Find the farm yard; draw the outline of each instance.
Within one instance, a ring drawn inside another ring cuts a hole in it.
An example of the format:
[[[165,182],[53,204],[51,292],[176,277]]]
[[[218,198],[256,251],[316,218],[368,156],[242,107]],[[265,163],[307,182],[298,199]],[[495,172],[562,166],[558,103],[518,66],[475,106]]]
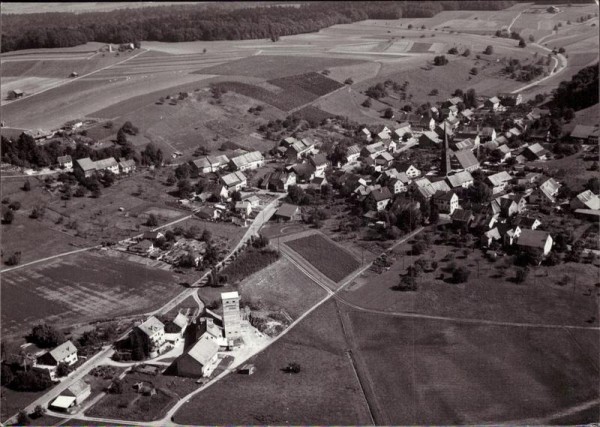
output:
[[[349,311],[358,350],[368,361],[366,374],[371,378],[375,396],[382,413],[380,423],[386,425],[413,425],[507,423],[551,424],[562,412],[571,410],[576,416],[577,406],[584,404],[598,411],[597,397],[598,369],[580,370],[579,366],[590,365],[598,367],[598,331],[513,327],[459,324],[449,320],[407,319],[361,312]],[[589,422],[594,416],[584,418]]]
[[[308,236],[286,241],[285,245],[289,247],[296,252],[323,274],[334,282],[339,282],[345,277],[360,266],[360,264],[351,253],[337,245],[327,238],[320,234],[312,234]]]
[[[227,423],[248,425],[259,424],[293,425],[306,424],[331,425],[365,425],[371,423],[368,410],[350,360],[345,353],[346,346],[341,325],[335,311],[335,306],[331,301],[319,307],[289,333],[267,349],[250,360],[256,367],[256,373],[250,376],[231,374],[193,398],[174,415],[174,422],[181,424],[210,425]],[[292,361],[301,364],[301,372],[297,374],[284,373],[283,369]],[[231,401],[236,401],[236,411],[231,410]]]
[[[156,308],[183,290],[177,285],[179,281],[173,273],[148,267],[118,259],[108,259],[100,253],[87,252],[70,256],[33,266],[25,270],[19,270],[3,273],[2,288],[2,336],[22,334],[37,323],[44,322],[58,326],[67,326],[125,315],[140,314]]]

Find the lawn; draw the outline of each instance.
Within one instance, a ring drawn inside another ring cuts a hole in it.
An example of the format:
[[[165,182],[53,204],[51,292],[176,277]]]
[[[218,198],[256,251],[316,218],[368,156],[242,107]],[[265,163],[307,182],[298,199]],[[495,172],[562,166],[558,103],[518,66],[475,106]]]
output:
[[[320,97],[340,88],[344,86],[344,85],[319,73],[313,72],[302,74],[270,80],[268,83],[278,86],[287,91],[293,93],[299,88]]]
[[[392,425],[468,425],[505,422],[519,425],[519,420],[546,417],[561,410],[599,398],[598,386],[598,331],[569,331],[562,329],[515,328],[495,326],[469,325],[422,319],[404,319],[358,312],[350,313],[360,353],[368,360],[368,374],[372,377],[375,394],[384,414],[381,424]],[[579,420],[586,423],[598,422],[598,412]]]
[[[285,244],[304,258],[324,275],[335,282],[339,282],[353,271],[358,268],[360,264],[351,254],[320,234],[312,234],[312,235],[294,240],[288,241]]]
[[[297,87],[292,91],[288,89],[280,92],[273,92],[256,85],[234,81],[229,81],[217,83],[213,86],[220,88],[225,91],[232,91],[237,93],[271,105],[283,111],[288,111],[315,100],[319,97],[314,94]]]
[[[198,387],[194,379],[161,375],[156,376],[133,372],[127,374],[123,380],[123,394],[107,394],[91,408],[86,411],[85,415],[90,416],[139,421],[151,421],[159,418],[164,415],[170,406],[180,399],[194,390]],[[156,394],[152,396],[145,396],[136,392],[133,385],[141,381],[156,387]]]
[[[378,274],[368,271],[357,280],[358,285],[343,293],[343,298],[354,304],[367,308],[389,312],[410,312],[431,315],[510,322],[576,325],[587,326],[586,320],[597,313],[596,291],[587,296],[588,288],[598,281],[597,276],[598,268],[590,264],[578,264],[570,263],[549,267],[544,266],[533,269],[524,283],[516,284],[512,280],[515,276],[515,268],[507,257],[499,259],[493,263],[485,259],[479,250],[469,251],[466,258],[454,247],[437,244],[420,257],[405,255],[411,245],[404,244],[394,250],[398,257],[389,271]],[[414,292],[402,292],[394,289],[406,273],[406,268],[419,258],[438,262],[439,266],[435,272],[427,272],[418,278],[418,290]],[[468,282],[461,284],[446,283],[451,274],[445,271],[450,261],[441,261],[449,254],[454,254],[453,260],[457,266],[466,266],[470,272]],[[562,284],[565,276],[569,279],[567,284]],[[442,274],[446,280],[441,279]]]
[[[33,266],[25,270],[17,270],[4,273],[2,279],[2,332],[4,336],[23,334],[34,324],[44,322],[66,327],[95,320],[108,319],[123,315],[141,313],[157,308],[182,290],[175,275],[167,271],[156,269],[114,258],[109,258],[100,253],[91,253],[87,252],[69,256]]]
[[[282,258],[258,272],[246,278],[237,286],[243,300],[251,302],[255,305],[262,306],[271,311],[285,310],[294,320],[327,295],[325,291],[321,288],[290,262],[287,258]]]
[[[0,412],[0,419],[3,421],[16,414],[22,409],[41,396],[45,393],[45,391],[35,392],[23,392],[11,390],[5,387],[1,387],[0,390],[1,395]]]
[[[247,425],[365,425],[370,423],[369,414],[351,364],[345,353],[346,346],[340,322],[337,317],[334,304],[330,302],[318,308],[288,334],[267,349],[250,360],[256,367],[256,372],[249,377],[233,373],[193,398],[190,403],[183,406],[174,416],[175,422],[182,424],[207,425],[224,424]],[[288,375],[281,370],[292,361],[301,364],[301,373]],[[235,402],[235,410],[232,410],[231,402]]]

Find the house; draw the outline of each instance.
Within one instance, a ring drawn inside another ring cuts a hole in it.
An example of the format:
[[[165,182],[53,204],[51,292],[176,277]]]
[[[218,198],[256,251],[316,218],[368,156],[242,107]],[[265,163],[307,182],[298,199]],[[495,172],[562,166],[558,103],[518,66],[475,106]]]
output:
[[[454,226],[465,229],[469,227],[470,223],[474,220],[474,216],[472,210],[455,209],[452,215],[451,214],[452,223]]]
[[[252,207],[250,203],[245,201],[237,201],[235,205],[235,211],[245,217],[247,217],[251,214],[252,210]]]
[[[504,198],[500,198],[500,212],[503,217],[508,218],[518,213],[518,207],[516,202],[510,198],[506,197],[502,197]]]
[[[160,231],[152,231],[148,230],[148,231],[143,232],[142,239],[146,239],[151,241],[154,242],[158,240],[159,239],[164,238],[164,234]]]
[[[387,187],[388,187],[393,194],[397,194],[408,191],[405,182],[397,178],[392,178],[388,183]]]
[[[461,188],[467,188],[474,184],[474,179],[470,172],[465,170],[446,177],[446,181],[449,185],[451,189]]]
[[[513,179],[506,171],[502,171],[495,174],[491,175],[486,178],[490,185],[491,183],[493,195],[504,191],[509,182]]]
[[[506,106],[510,106],[513,107],[522,103],[523,98],[521,93],[499,93],[498,96],[502,105]]]
[[[437,133],[433,131],[424,131],[419,138],[419,145],[424,148],[428,148],[437,147],[442,142]]]
[[[484,107],[493,111],[496,111],[500,105],[500,99],[495,96],[488,99],[484,102]]]
[[[201,200],[205,201],[211,198],[221,199],[221,198],[225,199],[229,197],[229,193],[227,188],[223,183],[209,182],[204,188],[202,192],[198,197]]]
[[[519,248],[523,250],[544,255],[547,255],[551,250],[553,243],[553,239],[547,231],[523,229],[516,243]]]
[[[463,102],[462,98],[458,97],[457,95],[446,100],[442,105],[445,108],[447,108],[451,106],[457,106],[458,104]]]
[[[73,343],[69,340],[64,343],[45,353],[38,357],[37,361],[38,365],[55,366],[62,363],[70,366],[74,364],[78,361],[77,350]]]
[[[8,94],[7,99],[12,100],[16,99],[21,98],[23,97],[24,93],[22,90],[18,89],[15,89],[8,92]]]
[[[378,143],[371,144],[363,147],[361,151],[361,155],[362,157],[374,159],[383,153],[387,151],[387,149],[384,143],[382,142],[376,142]]]
[[[386,151],[378,155],[375,159],[375,164],[378,165],[382,166],[386,168],[389,167],[394,160],[394,158],[390,153]]]
[[[285,155],[288,160],[294,162],[315,152],[315,144],[311,141],[307,139],[303,139],[301,140],[297,140],[287,148]]]
[[[324,176],[322,177],[316,177],[312,179],[309,183],[309,188],[310,188],[317,191],[321,191],[322,188],[328,184],[327,178]]]
[[[127,174],[135,171],[136,165],[134,159],[129,159],[131,160],[123,160],[119,162],[118,161],[118,165],[120,173]]]
[[[575,217],[579,219],[595,222],[600,222],[600,210],[582,209],[576,209],[574,212]]]
[[[370,199],[375,203],[376,209],[378,211],[383,211],[387,206],[393,197],[391,191],[386,187],[384,187],[370,192],[369,195]]]
[[[327,159],[326,159],[325,155],[319,153],[314,155],[309,158],[309,163],[312,164],[315,169],[315,177],[323,177],[326,169],[328,165]]]
[[[185,331],[188,325],[188,320],[187,316],[180,312],[170,321],[165,324],[165,340],[172,343],[178,342],[182,338]]]
[[[483,127],[480,132],[480,136],[481,142],[485,142],[495,140],[497,136],[497,134],[494,128],[490,127]]]
[[[218,356],[219,344],[204,334],[196,344],[174,362],[177,374],[179,376],[195,378],[208,377],[215,369],[219,362]]]
[[[61,412],[69,412],[73,411],[76,405],[76,398],[72,396],[66,396],[60,395],[50,403],[49,408],[56,411]]]
[[[281,221],[279,220],[287,221],[294,220],[298,218],[299,214],[299,207],[294,205],[283,203],[277,210],[273,215],[276,220]]]
[[[296,164],[292,166],[291,170],[296,174],[296,182],[308,182],[315,177],[315,169],[313,165],[307,162],[304,163]]]
[[[154,316],[150,316],[148,319],[135,328],[140,331],[148,340],[150,351],[150,357],[156,357],[160,351],[165,342],[165,327],[163,323]]]
[[[521,194],[512,194],[508,196],[508,197],[516,203],[517,207],[517,213],[522,213],[525,209],[527,204],[526,197],[525,195]]]
[[[59,167],[63,168],[70,169],[73,167],[73,163],[72,159],[70,155],[66,155],[64,156],[60,156],[56,159],[59,165]]]
[[[221,181],[226,187],[228,192],[240,191],[247,186],[247,180],[245,175],[240,171],[236,171],[231,173],[230,173],[221,177]]]
[[[120,172],[118,163],[114,157],[110,157],[108,158],[102,159],[95,162],[95,166],[98,171],[109,171],[113,173],[114,174],[119,174]]]
[[[548,152],[542,145],[538,143],[534,143],[524,149],[521,153],[525,158],[531,161],[546,160],[547,158]]]
[[[531,203],[535,203],[543,206],[549,204],[554,204],[560,187],[560,184],[552,178],[545,181],[536,189],[530,194],[529,199]]]
[[[484,247],[490,247],[494,242],[498,242],[501,240],[501,236],[499,231],[497,227],[494,227],[489,230],[484,232],[481,237],[481,242]]]
[[[411,126],[409,122],[403,122],[399,124],[399,127],[394,130],[392,134],[392,139],[398,142],[403,140],[405,135],[410,134],[411,134]]]
[[[499,145],[497,149],[495,150],[499,152],[500,163],[501,163],[505,162],[511,155],[511,151],[507,144],[501,144],[503,145]]]
[[[75,397],[75,404],[79,405],[86,399],[91,395],[91,386],[82,379],[75,382],[64,391],[61,396]]]
[[[250,363],[242,365],[238,370],[238,373],[246,375],[252,375],[254,372],[255,374],[256,369],[254,364],[248,364]]]
[[[146,255],[148,255],[155,251],[156,247],[154,245],[152,241],[145,239],[133,245],[132,245],[128,248],[131,252],[135,252],[139,254]]]
[[[233,171],[243,171],[249,169],[255,169],[264,165],[264,158],[262,154],[258,151],[254,151],[235,156],[229,160],[229,165]]]
[[[370,131],[370,130],[365,127],[361,129],[359,134],[364,141],[368,142],[372,141],[372,135]]]
[[[421,176],[421,171],[413,164],[409,162],[398,162],[400,163],[396,163],[395,168],[397,172],[402,174],[402,173],[406,174],[407,177],[413,179],[418,177]]]
[[[534,230],[539,227],[541,223],[537,218],[533,218],[524,216],[517,216],[512,222],[513,225],[518,226],[523,230],[523,229],[527,229]]]
[[[497,228],[502,239],[502,243],[507,246],[512,246],[521,234],[522,229],[518,226],[514,226],[508,223],[498,223],[496,228]]]
[[[84,158],[75,160],[75,170],[79,170],[83,173],[85,177],[89,177],[96,173],[96,166],[94,161],[93,161],[88,157],[89,158]]]
[[[575,198],[573,198],[570,203],[571,210],[584,209],[589,209],[596,210],[600,209],[600,197],[592,192],[591,190],[587,190],[577,195]]]
[[[468,122],[472,120],[474,113],[471,109],[465,109],[459,113],[459,116],[466,122]]]
[[[466,139],[459,141],[453,141],[452,146],[453,150],[457,151],[468,150],[472,150],[477,147],[478,144],[475,139],[467,138]]]
[[[361,150],[359,146],[357,144],[351,145],[353,146],[348,147],[346,154],[346,159],[347,163],[351,163],[355,162],[359,159]]]
[[[570,137],[573,142],[576,142],[588,144],[598,144],[599,138],[599,130],[598,126],[579,125],[578,123],[570,133]]]
[[[267,183],[267,188],[273,191],[283,192],[287,192],[290,185],[296,185],[296,174],[292,171],[288,172],[284,171],[277,171],[270,174],[264,178]]]
[[[453,170],[461,170],[471,172],[477,170],[480,166],[479,162],[471,150],[461,150],[459,151],[453,151],[451,154],[451,162]]]
[[[449,192],[437,191],[432,197],[433,203],[438,209],[439,213],[452,215],[454,211],[458,208],[459,198],[454,192]]]

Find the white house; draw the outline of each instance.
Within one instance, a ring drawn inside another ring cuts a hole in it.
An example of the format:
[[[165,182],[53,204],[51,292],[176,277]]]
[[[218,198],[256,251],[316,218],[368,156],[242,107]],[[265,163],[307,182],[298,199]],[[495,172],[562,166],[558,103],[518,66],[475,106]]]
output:
[[[156,357],[160,351],[161,347],[165,344],[166,340],[165,335],[165,325],[159,320],[155,316],[151,316],[144,322],[137,327],[142,333],[146,335],[149,341],[150,345],[150,357]]]
[[[226,187],[229,192],[239,191],[247,186],[247,180],[244,174],[240,171],[236,171],[231,173],[230,173],[221,177],[221,181]]]
[[[459,199],[457,195],[453,192],[447,192],[437,191],[433,196],[433,203],[438,209],[440,213],[452,215],[453,212],[458,208],[459,204]]]

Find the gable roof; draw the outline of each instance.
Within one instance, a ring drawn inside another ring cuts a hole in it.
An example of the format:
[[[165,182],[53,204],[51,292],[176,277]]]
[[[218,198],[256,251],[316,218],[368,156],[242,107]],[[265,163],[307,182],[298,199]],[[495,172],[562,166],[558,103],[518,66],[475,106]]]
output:
[[[361,150],[361,148],[357,145],[359,144],[355,144],[347,148],[347,156],[349,156],[355,154],[359,154]]]
[[[468,182],[472,182],[473,181],[473,177],[469,171],[462,171],[446,177],[451,187],[459,187]]]
[[[119,162],[119,166],[122,168],[130,168],[135,166],[135,161],[132,159],[128,160],[123,160]]]
[[[72,393],[74,397],[75,396],[78,396],[84,393],[89,389],[90,389],[90,385],[87,383],[82,379],[75,382],[70,386],[68,387],[68,391]]]
[[[230,173],[221,177],[222,182],[228,187],[231,187],[239,184],[247,180],[243,172],[239,171],[235,171],[235,172]]]
[[[77,352],[77,350],[73,343],[69,340],[53,349],[49,351],[50,355],[57,361],[61,361],[70,355]]]
[[[217,354],[220,346],[217,342],[211,339],[208,335],[204,334],[192,348],[188,351],[188,355],[202,366],[204,366],[209,363],[212,358]]]
[[[457,160],[460,165],[463,169],[467,169],[479,164],[479,162],[471,150],[462,150],[454,152],[454,156]]]
[[[315,166],[320,166],[325,165],[327,164],[327,160],[324,154],[319,153],[314,155],[310,158],[310,162]]]
[[[593,135],[598,136],[598,127],[594,126],[584,125],[577,124],[571,132],[570,136],[574,138],[579,138],[584,139],[588,138]]]
[[[172,320],[172,323],[176,325],[182,329],[188,324],[188,320],[186,316],[183,313],[179,312],[176,317]]]
[[[591,190],[586,190],[575,197],[588,208],[591,209],[596,209],[594,210],[600,209],[600,197],[592,192]]]
[[[539,187],[542,192],[548,196],[552,197],[553,196],[558,192],[560,185],[557,181],[554,180],[554,178],[549,178],[549,179],[543,182]]]
[[[490,182],[494,187],[502,184],[511,180],[512,180],[512,178],[508,172],[504,171],[502,171],[495,174],[491,175],[487,177]]]
[[[523,246],[535,248],[544,248],[546,242],[550,234],[546,231],[538,230],[523,229],[517,241],[518,246]]]
[[[390,191],[387,187],[377,189],[373,190],[370,194],[376,202],[382,201],[385,200],[390,199],[393,197],[391,192]]]
[[[244,166],[250,163],[262,161],[264,156],[258,151],[255,151],[243,154],[242,154],[232,158],[230,161],[234,164],[235,167],[239,168]]]
[[[162,329],[164,330],[164,324],[154,316],[150,316],[147,320],[138,326],[141,331],[149,337],[153,335],[156,332]]]
[[[96,169],[96,165],[94,161],[93,161],[88,157],[86,158],[77,159],[76,162],[83,171],[87,171],[94,170]]]
[[[459,221],[466,222],[470,220],[474,217],[473,212],[470,210],[456,209],[452,215],[451,216],[452,220],[455,221]]]
[[[299,208],[298,206],[285,203],[281,205],[281,207],[276,211],[276,215],[291,218],[296,214]]]
[[[108,158],[99,160],[95,162],[95,167],[98,169],[104,169],[117,166],[119,165],[114,157],[110,157]]]
[[[57,157],[57,161],[60,165],[61,164],[73,161],[70,155],[64,155],[66,156],[61,156]]]

